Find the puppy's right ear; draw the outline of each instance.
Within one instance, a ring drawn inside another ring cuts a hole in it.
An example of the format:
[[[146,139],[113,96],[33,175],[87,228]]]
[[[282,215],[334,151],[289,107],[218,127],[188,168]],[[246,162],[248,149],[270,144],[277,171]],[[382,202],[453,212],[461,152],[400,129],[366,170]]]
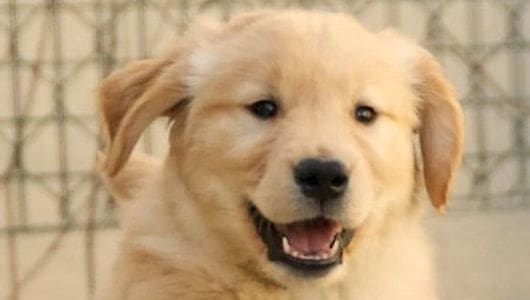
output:
[[[460,105],[449,82],[443,73],[439,64],[430,53],[392,30],[386,30],[379,34],[390,48],[394,50],[403,67],[408,70],[411,75],[412,86],[417,95],[421,100],[419,109],[421,124],[419,131],[420,143],[423,162],[423,169],[426,189],[433,205],[441,212],[445,211],[446,204],[462,159],[464,136],[463,113]]]
[[[108,176],[113,176],[120,170],[127,161],[135,145],[145,128],[155,119],[166,114],[181,101],[187,97],[182,78],[182,73],[183,66],[171,59],[152,59],[133,62],[112,74],[103,81],[99,91],[99,106],[103,133],[105,141],[105,160],[103,164],[103,172]]]

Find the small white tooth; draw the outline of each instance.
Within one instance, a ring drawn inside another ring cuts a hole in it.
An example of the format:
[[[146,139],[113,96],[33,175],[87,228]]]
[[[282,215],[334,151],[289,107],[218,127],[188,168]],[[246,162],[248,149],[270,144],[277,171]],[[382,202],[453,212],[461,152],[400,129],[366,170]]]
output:
[[[288,240],[284,235],[282,238],[282,244],[284,253],[290,253],[291,251],[291,247]]]
[[[330,256],[335,254],[338,250],[339,246],[339,241],[336,239],[335,239],[332,244],[330,248],[329,254]]]
[[[291,250],[289,254],[295,257],[301,257],[301,254],[295,250]]]

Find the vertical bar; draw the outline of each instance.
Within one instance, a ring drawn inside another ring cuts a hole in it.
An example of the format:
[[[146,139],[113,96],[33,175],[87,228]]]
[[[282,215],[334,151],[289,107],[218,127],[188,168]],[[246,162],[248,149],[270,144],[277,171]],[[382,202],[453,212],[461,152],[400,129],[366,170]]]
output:
[[[522,107],[524,104],[523,90],[525,85],[525,74],[523,57],[522,52],[524,48],[524,39],[522,31],[522,17],[521,15],[522,9],[525,4],[522,0],[508,8],[508,19],[510,23],[508,35],[509,43],[511,46],[511,79],[514,102],[519,103]],[[522,112],[514,116],[513,129],[513,146],[517,161],[517,169],[518,181],[514,189],[514,194],[519,194],[522,205],[529,196],[527,177],[528,179],[527,148],[528,150],[526,131],[526,119]]]
[[[11,63],[12,91],[14,131],[13,164],[12,175],[16,183],[15,187],[16,191],[15,201],[17,201],[17,219],[15,221],[17,226],[27,226],[27,207],[26,190],[25,186],[26,180],[24,164],[24,130],[25,122],[23,113],[20,80],[21,80],[20,71],[21,66],[20,61],[18,38],[18,13],[16,1],[9,0],[10,27],[10,57]]]
[[[222,1],[222,18],[223,20],[227,20],[229,19],[233,9],[233,1]],[[305,6],[308,7],[310,6]]]
[[[10,53],[12,85],[13,116],[15,124],[14,150],[13,167],[14,173],[13,177],[16,182],[17,196],[16,200],[24,202],[25,195],[23,169],[23,119],[21,114],[20,91],[19,55],[18,42],[18,30],[17,9],[16,0],[9,0],[8,6],[10,30]],[[19,288],[19,274],[17,261],[18,257],[16,232],[12,228],[16,226],[16,221],[12,219],[15,213],[13,207],[11,189],[7,185],[11,185],[9,173],[7,174],[6,181],[6,193],[9,193],[6,198],[6,205],[7,225],[8,227],[6,248],[7,246],[9,287],[10,300],[16,300],[20,299]],[[18,208],[24,209],[22,206]]]
[[[177,9],[179,10],[179,21],[177,27],[178,25],[178,35],[180,35],[184,32],[188,25],[190,18],[189,14],[190,6],[188,0],[181,0]]]
[[[117,0],[102,1],[101,3],[109,3],[109,6],[104,8],[103,12],[108,12],[107,16],[103,13],[102,18],[108,18],[101,25],[102,35],[101,46],[100,69],[101,79],[106,76],[112,71],[118,60],[116,52],[117,34],[117,25],[119,20],[120,4]],[[111,195],[107,193],[107,198],[105,203],[106,211],[110,215],[114,208],[114,201]]]
[[[88,197],[87,222],[85,228],[84,236],[85,238],[85,266],[87,286],[88,295],[88,299],[93,299],[94,297],[96,285],[96,268],[95,261],[96,263],[95,246],[95,224],[96,204],[98,185],[95,177],[91,181],[91,187],[90,194]],[[91,176],[96,177],[96,175],[94,174]]]
[[[149,53],[147,45],[147,34],[146,11],[146,0],[137,0],[137,26],[138,42],[139,58],[143,59],[148,57]]]
[[[400,9],[401,1],[386,1],[387,10],[386,10],[388,26],[389,25],[393,27],[399,27],[401,22],[401,16]]]
[[[59,198],[59,213],[63,219],[69,218],[70,210],[70,197],[68,172],[67,149],[66,126],[66,111],[64,103],[64,75],[63,71],[61,22],[60,18],[61,0],[49,0],[49,11],[52,25],[53,43],[53,54],[54,80],[55,78],[53,94],[55,105],[55,112],[57,127],[59,166],[60,193]]]
[[[111,32],[113,32],[112,19],[113,21],[113,9],[114,1],[110,5],[111,9],[107,6],[105,6],[106,0],[94,0],[93,10],[96,17],[96,26],[94,29],[94,41],[97,58],[97,66],[101,79],[107,76],[111,72],[113,61],[110,50],[111,46]],[[96,225],[97,190],[99,186],[98,177],[94,174],[91,175],[91,191],[88,199],[87,220],[85,231],[85,266],[88,296],[87,294],[88,299],[93,299],[96,288],[96,267],[95,234],[94,232]],[[108,29],[106,24],[111,24]],[[99,142],[98,148],[102,145]]]
[[[137,30],[139,58],[143,59],[148,57],[149,51],[147,44],[147,34],[146,11],[146,0],[136,0],[137,8]],[[147,128],[144,132],[143,141],[143,146],[145,152],[152,153],[153,151],[153,134],[151,128]]]
[[[478,171],[475,169],[473,187],[474,193],[481,193],[477,195],[480,200],[480,207],[486,207],[490,205],[491,196],[490,179],[488,173],[487,175],[489,158],[487,147],[487,137],[486,128],[488,120],[485,120],[485,113],[484,108],[487,104],[482,90],[479,70],[471,68],[469,75],[470,89],[470,95],[473,99],[472,103],[474,104],[473,109],[475,113],[474,121],[476,130],[475,135],[475,142],[478,148],[477,158],[478,160]],[[482,17],[481,12],[483,3],[479,1],[470,1],[468,8],[469,18],[468,27],[470,39],[470,46],[472,51],[476,52],[482,40],[481,30],[482,26]]]
[[[426,26],[427,26],[426,34],[424,43],[430,46],[432,51],[440,51],[441,49],[440,44],[435,42],[440,38],[441,29],[440,31],[441,21],[441,9],[439,4],[434,3],[431,1],[424,1],[424,6],[425,4],[427,10],[428,18]],[[436,46],[438,48],[433,48]]]

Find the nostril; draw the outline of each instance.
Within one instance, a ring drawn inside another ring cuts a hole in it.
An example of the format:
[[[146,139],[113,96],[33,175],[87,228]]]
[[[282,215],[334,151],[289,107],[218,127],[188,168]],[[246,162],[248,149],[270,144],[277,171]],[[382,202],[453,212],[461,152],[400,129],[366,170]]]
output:
[[[348,177],[346,175],[342,175],[342,174],[334,177],[331,181],[331,187],[337,189],[341,189],[345,187],[348,181]]]
[[[318,186],[320,181],[318,177],[314,174],[301,174],[297,176],[296,175],[296,180],[299,185],[301,185],[309,187],[313,187]]]

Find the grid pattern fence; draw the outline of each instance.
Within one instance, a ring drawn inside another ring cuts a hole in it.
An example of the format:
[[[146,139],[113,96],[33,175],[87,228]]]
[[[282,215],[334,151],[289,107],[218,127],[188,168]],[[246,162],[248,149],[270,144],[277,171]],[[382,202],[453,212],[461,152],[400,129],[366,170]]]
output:
[[[46,260],[58,249],[65,234],[72,231],[84,232],[87,291],[90,296],[94,288],[93,251],[96,231],[116,225],[111,200],[102,187],[93,167],[97,150],[100,146],[94,100],[97,83],[114,69],[127,61],[151,56],[184,31],[193,17],[205,12],[223,19],[239,11],[265,7],[291,7],[322,8],[350,13],[370,28],[377,30],[391,26],[418,40],[438,57],[455,85],[466,113],[466,137],[465,158],[454,198],[453,209],[479,213],[488,209],[516,209],[530,204],[530,1],[502,0],[449,0],[445,1],[413,0],[297,0],[238,0],[0,0],[0,246],[6,255],[6,276],[7,290],[0,289],[0,299],[18,299],[26,283],[46,265]],[[35,233],[52,234],[53,238],[27,269],[21,271],[18,240]],[[144,135],[141,146],[145,151],[159,153],[165,144],[163,127],[155,125]]]

